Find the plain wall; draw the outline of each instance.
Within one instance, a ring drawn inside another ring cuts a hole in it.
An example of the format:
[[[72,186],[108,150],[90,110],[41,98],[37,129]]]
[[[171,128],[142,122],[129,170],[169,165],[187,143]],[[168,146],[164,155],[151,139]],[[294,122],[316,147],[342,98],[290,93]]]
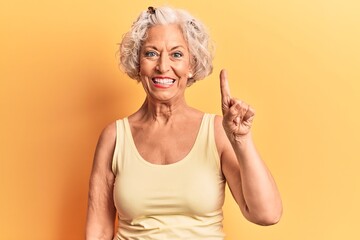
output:
[[[360,239],[358,228],[360,209],[359,175],[360,163],[359,145],[360,123],[360,1],[348,0],[338,1],[318,0],[240,1],[236,0],[114,1],[65,0],[61,1],[28,1],[14,0],[0,2],[0,239],[9,240],[21,239],[44,240],[83,239],[86,214],[88,182],[96,141],[103,127],[116,119],[124,117],[137,110],[144,98],[142,87],[119,70],[116,56],[117,44],[140,12],[150,5],[157,6],[165,4],[186,9],[199,18],[208,26],[216,46],[213,74],[205,80],[196,83],[187,90],[187,103],[207,112],[221,114],[220,103],[219,72],[223,67],[228,70],[232,94],[253,106],[257,113],[253,128],[254,137],[259,151],[274,175],[283,198],[284,214],[280,223],[270,227],[262,227],[246,222],[228,190],[224,207],[226,239],[317,240]]]

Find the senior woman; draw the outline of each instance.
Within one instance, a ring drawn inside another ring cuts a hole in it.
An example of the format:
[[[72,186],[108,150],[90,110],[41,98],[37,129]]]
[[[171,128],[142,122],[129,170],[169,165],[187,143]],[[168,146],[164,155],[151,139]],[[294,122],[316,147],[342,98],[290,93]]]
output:
[[[222,208],[224,201],[224,188],[227,183],[235,200],[246,219],[259,225],[270,225],[279,221],[282,210],[281,200],[275,182],[255,148],[250,131],[255,112],[248,104],[231,97],[225,71],[220,72],[220,83],[223,117],[202,112],[187,105],[184,95],[185,89],[196,81],[204,78],[212,72],[212,57],[209,37],[202,23],[185,11],[166,7],[156,8],[149,7],[147,11],[142,12],[120,44],[120,59],[123,68],[128,75],[141,83],[146,93],[146,97],[141,107],[133,114],[123,119],[115,121],[104,129],[99,140],[94,159],[90,182],[86,236],[86,240],[135,239],[199,239],[214,240],[224,239],[222,224],[223,219]],[[114,221],[117,212],[118,218],[118,227],[114,232]]]

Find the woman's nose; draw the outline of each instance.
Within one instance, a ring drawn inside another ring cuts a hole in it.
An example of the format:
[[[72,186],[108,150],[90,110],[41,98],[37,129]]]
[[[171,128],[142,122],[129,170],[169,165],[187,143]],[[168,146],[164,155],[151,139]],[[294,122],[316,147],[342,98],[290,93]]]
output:
[[[166,55],[168,54],[161,54],[160,58],[159,59],[157,69],[162,73],[166,72],[170,70],[170,60],[168,56]]]

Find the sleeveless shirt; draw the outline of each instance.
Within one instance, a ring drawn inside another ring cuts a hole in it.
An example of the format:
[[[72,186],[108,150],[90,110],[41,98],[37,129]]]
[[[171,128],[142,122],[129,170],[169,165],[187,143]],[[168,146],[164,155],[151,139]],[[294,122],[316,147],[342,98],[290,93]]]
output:
[[[204,114],[195,142],[187,155],[179,161],[168,165],[160,165],[151,163],[142,158],[137,149],[132,136],[130,126],[127,118],[116,121],[117,134],[112,166],[112,170],[116,177],[114,187],[114,201],[118,216],[118,228],[114,240],[136,240],[179,239],[184,240],[189,239],[223,240],[224,236],[222,224],[223,216],[222,208],[224,200],[225,179],[221,171],[219,154],[216,147],[214,133],[214,114]]]

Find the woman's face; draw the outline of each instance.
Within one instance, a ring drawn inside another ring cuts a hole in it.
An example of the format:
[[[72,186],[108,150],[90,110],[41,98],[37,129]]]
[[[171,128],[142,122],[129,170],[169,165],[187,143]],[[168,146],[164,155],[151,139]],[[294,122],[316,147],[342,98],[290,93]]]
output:
[[[175,24],[171,24],[167,25],[156,25],[148,29],[147,33],[148,37],[143,44],[140,51],[140,78],[147,95],[154,100],[165,102],[182,99],[187,85],[187,81],[191,73],[190,58],[188,47],[181,30],[179,26]]]

